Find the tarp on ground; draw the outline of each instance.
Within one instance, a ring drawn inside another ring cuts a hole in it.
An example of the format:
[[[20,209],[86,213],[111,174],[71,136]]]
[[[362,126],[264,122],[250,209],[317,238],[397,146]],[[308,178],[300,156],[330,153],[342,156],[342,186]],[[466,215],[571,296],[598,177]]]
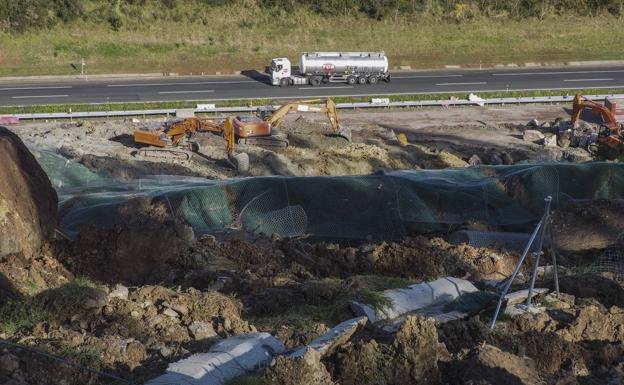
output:
[[[553,196],[552,208],[563,206],[571,200],[624,198],[624,165],[619,163],[549,164],[505,166],[487,166],[457,169],[402,171],[361,176],[315,177],[258,177],[217,181],[194,177],[160,176],[128,181],[116,181],[57,155],[40,152],[38,158],[57,190],[60,199],[61,227],[68,234],[75,235],[83,224],[114,225],[121,219],[116,208],[134,197],[145,197],[164,204],[175,215],[183,218],[190,223],[198,234],[231,228],[244,229],[255,233],[339,239],[368,240],[399,239],[408,234],[442,232],[467,223],[478,223],[508,231],[529,231],[542,214],[545,196]]]

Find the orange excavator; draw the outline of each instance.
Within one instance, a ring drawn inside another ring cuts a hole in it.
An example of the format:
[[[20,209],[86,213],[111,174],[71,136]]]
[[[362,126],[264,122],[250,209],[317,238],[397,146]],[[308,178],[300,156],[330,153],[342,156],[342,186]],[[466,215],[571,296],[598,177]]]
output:
[[[586,108],[590,108],[593,112],[601,117],[603,123],[598,134],[597,144],[602,144],[613,150],[621,151],[624,147],[624,139],[622,136],[622,126],[617,120],[614,111],[606,106],[584,98],[578,93],[574,97],[571,122],[574,124],[578,121],[582,112]],[[594,148],[589,150],[594,152],[598,149],[594,147]]]
[[[268,111],[260,111],[260,116],[244,116],[230,117],[220,120],[194,117],[168,123],[155,130],[136,130],[134,134],[135,143],[151,146],[137,151],[138,155],[173,158],[185,160],[190,159],[192,152],[199,152],[199,144],[192,140],[197,132],[208,132],[224,136],[228,158],[237,170],[244,172],[249,168],[249,156],[245,153],[234,154],[234,148],[236,143],[276,147],[288,147],[288,140],[274,131],[283,122],[286,115],[291,112],[320,112],[326,114],[331,124],[332,134],[340,136],[350,140],[351,136],[349,130],[342,130],[339,124],[335,103],[329,97],[322,105],[320,99],[288,102],[282,105],[272,113]]]
[[[282,105],[273,112],[262,110],[259,111],[259,116],[245,117],[237,117],[233,120],[236,137],[240,143],[266,145],[273,145],[266,141],[267,138],[277,143],[273,143],[279,146],[284,146],[284,141],[273,131],[280,126],[288,113],[299,112],[313,112],[326,114],[332,129],[331,134],[341,136],[348,140],[351,140],[350,132],[341,128],[339,122],[335,103],[328,97],[323,105],[321,99],[304,100],[289,102]]]

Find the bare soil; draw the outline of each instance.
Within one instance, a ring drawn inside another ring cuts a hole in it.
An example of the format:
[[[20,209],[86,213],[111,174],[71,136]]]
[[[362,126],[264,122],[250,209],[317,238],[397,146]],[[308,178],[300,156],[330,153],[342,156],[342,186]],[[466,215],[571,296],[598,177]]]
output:
[[[352,130],[354,141],[348,142],[341,137],[328,136],[330,127],[321,114],[290,114],[279,130],[291,143],[286,149],[239,144],[236,151],[248,153],[251,161],[249,176],[273,175],[344,175],[367,174],[380,170],[394,170],[428,168],[465,167],[475,154],[482,164],[496,163],[500,159],[509,164],[522,161],[567,160],[591,160],[589,154],[584,150],[544,146],[524,141],[522,135],[528,121],[534,118],[550,122],[568,113],[560,106],[511,106],[507,107],[473,107],[385,111],[341,111],[341,126]],[[135,155],[141,146],[135,144],[132,137],[135,129],[163,124],[163,118],[143,120],[82,121],[57,123],[23,123],[14,130],[26,142],[35,147],[51,149],[71,159],[75,159],[93,170],[105,172],[117,179],[130,179],[146,175],[163,174],[202,176],[213,179],[232,177],[238,175],[227,159],[223,138],[210,134],[198,134],[194,140],[201,144],[201,150],[188,161],[148,158]],[[401,146],[396,136],[402,133],[407,136],[408,144]]]
[[[309,342],[351,316],[350,300],[376,302],[380,291],[448,276],[466,278],[485,290],[487,281],[504,279],[513,271],[520,254],[497,249],[451,245],[438,235],[409,237],[396,242],[344,244],[254,235],[235,230],[197,237],[186,223],[171,215],[158,200],[135,199],[117,208],[121,223],[113,227],[91,226],[82,228],[77,240],[57,240],[39,245],[29,253],[13,253],[0,259],[0,338],[60,355],[70,361],[140,383],[161,374],[169,363],[209,349],[218,339],[253,331],[269,331],[293,349]],[[624,382],[624,291],[613,275],[577,274],[571,269],[560,278],[561,296],[548,295],[538,301],[545,311],[501,318],[493,332],[488,331],[490,310],[443,324],[428,318],[408,317],[397,333],[364,328],[324,357],[310,350],[300,359],[279,358],[257,376],[267,384],[299,385],[308,384],[615,384]],[[522,140],[526,122],[533,118],[550,122],[567,111],[557,106],[488,108],[463,108],[341,113],[343,126],[353,128],[353,142],[326,135],[328,128],[319,115],[291,116],[281,129],[292,145],[282,151],[241,144],[237,150],[248,152],[252,161],[250,175],[334,175],[365,174],[380,170],[463,167],[478,158],[482,163],[581,159],[589,155],[561,148],[549,148]],[[14,130],[32,146],[50,149],[121,181],[155,173],[225,178],[237,175],[227,162],[222,138],[212,135],[197,136],[203,150],[187,162],[139,159],[131,135],[134,129],[154,122],[106,121],[23,124]],[[572,268],[614,245],[623,220],[619,202],[577,202],[554,213],[555,235],[563,248],[562,264]],[[104,377],[62,364],[28,350],[9,347],[0,351],[0,384],[90,384],[111,383]],[[396,136],[404,132],[409,143],[403,146]],[[552,288],[549,276],[537,283]]]

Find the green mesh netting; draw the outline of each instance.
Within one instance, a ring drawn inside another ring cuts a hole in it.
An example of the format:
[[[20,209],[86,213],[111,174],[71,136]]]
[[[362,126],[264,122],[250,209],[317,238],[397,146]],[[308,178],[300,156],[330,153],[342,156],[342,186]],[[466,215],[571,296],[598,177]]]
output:
[[[408,234],[445,231],[469,222],[477,222],[506,231],[529,231],[542,213],[545,196],[553,196],[553,208],[567,204],[570,200],[624,198],[624,165],[616,163],[552,164],[506,166],[489,166],[461,169],[405,171],[363,176],[323,177],[263,177],[218,181],[212,181],[201,178],[160,176],[125,182],[115,181],[56,155],[39,152],[38,159],[50,177],[60,197],[61,227],[70,235],[75,235],[83,224],[113,225],[120,219],[116,208],[134,197],[147,197],[164,203],[172,213],[187,220],[199,234],[229,228],[240,228],[256,233],[343,239],[371,240],[398,239]]]

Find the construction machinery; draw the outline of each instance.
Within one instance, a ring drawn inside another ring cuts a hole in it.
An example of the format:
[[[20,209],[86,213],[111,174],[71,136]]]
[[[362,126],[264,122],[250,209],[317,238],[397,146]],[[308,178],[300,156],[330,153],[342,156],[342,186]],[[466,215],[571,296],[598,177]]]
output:
[[[299,112],[313,112],[326,114],[331,126],[331,131],[327,134],[340,136],[350,141],[351,137],[349,130],[340,127],[336,106],[332,99],[327,98],[324,103],[322,99],[318,99],[294,101],[283,104],[273,112],[265,110],[259,110],[258,116],[248,117],[235,117],[234,122],[235,135],[239,143],[285,147],[288,145],[287,140],[275,131],[282,123],[288,113]]]
[[[192,140],[197,132],[208,132],[223,136],[225,140],[228,159],[239,172],[246,172],[249,167],[249,156],[245,153],[234,154],[235,143],[274,147],[288,147],[288,141],[286,137],[276,132],[275,129],[280,126],[287,114],[291,112],[318,112],[326,114],[330,122],[332,130],[330,134],[344,137],[347,141],[351,139],[350,131],[341,129],[338,119],[335,102],[328,98],[323,105],[321,99],[307,100],[287,102],[272,112],[264,110],[259,111],[259,116],[246,116],[228,117],[222,120],[194,117],[167,123],[154,130],[140,129],[135,131],[134,136],[135,143],[151,146],[136,151],[138,155],[149,157],[153,156],[188,160],[193,152],[199,152],[199,144]]]
[[[598,152],[598,145],[602,144],[612,151],[615,150],[619,152],[624,149],[624,138],[622,135],[622,126],[616,118],[615,105],[607,100],[605,105],[600,104],[581,96],[578,92],[573,101],[573,106],[571,122],[574,124],[579,120],[581,114],[585,108],[589,108],[597,115],[601,117],[602,123],[599,131],[596,145],[592,145],[587,149],[591,152]]]
[[[223,135],[226,140],[226,145],[228,152],[228,156],[232,154],[234,146],[234,140],[231,133],[226,133],[224,123],[209,119],[194,117],[184,119],[167,122],[156,130],[139,129],[134,132],[134,142],[140,144],[149,145],[150,147],[140,149],[136,154],[147,157],[153,157],[174,158],[184,160],[190,159],[192,152],[199,152],[199,145],[197,142],[191,141],[196,132],[210,132]]]

